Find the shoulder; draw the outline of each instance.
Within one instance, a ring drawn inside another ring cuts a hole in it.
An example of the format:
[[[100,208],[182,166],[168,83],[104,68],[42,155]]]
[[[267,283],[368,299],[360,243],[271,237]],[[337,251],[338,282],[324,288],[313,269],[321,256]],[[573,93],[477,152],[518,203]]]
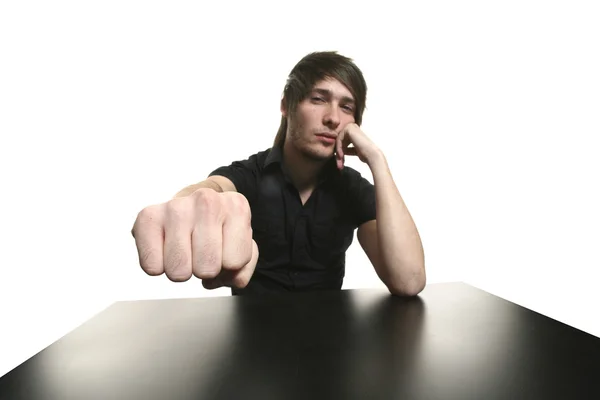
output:
[[[271,149],[266,149],[253,154],[244,159],[234,160],[231,165],[243,166],[252,169],[262,170],[264,166]]]
[[[243,194],[248,198],[253,198],[256,190],[256,186],[261,175],[269,150],[264,150],[253,154],[243,159],[239,159],[231,162],[227,165],[223,165],[215,169],[208,174],[208,178],[217,177],[212,179],[226,179],[230,182],[226,182],[229,186],[235,188],[236,191]]]
[[[339,192],[342,198],[342,202],[349,210],[355,227],[361,226],[364,222],[376,219],[376,199],[375,186],[358,171],[345,165],[340,174],[340,181],[342,186]]]
[[[338,175],[336,192],[342,197],[344,202],[354,204],[368,204],[374,201],[375,195],[375,186],[357,170],[345,165]]]
[[[235,160],[231,162],[227,165],[223,165],[217,168],[215,171],[211,172],[211,175],[225,171],[234,170],[242,170],[257,171],[262,170],[264,166],[269,153],[271,149],[266,149],[253,154],[245,158],[240,158]]]

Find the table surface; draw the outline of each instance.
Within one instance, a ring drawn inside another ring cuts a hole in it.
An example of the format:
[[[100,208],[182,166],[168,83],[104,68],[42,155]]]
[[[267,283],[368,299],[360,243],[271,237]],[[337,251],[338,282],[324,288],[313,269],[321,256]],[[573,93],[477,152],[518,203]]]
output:
[[[185,399],[484,399],[600,399],[600,339],[463,283],[429,284],[419,297],[408,299],[394,297],[384,290],[362,289],[331,292],[286,293],[252,297],[220,297],[118,302],[0,378],[0,399],[88,400]]]

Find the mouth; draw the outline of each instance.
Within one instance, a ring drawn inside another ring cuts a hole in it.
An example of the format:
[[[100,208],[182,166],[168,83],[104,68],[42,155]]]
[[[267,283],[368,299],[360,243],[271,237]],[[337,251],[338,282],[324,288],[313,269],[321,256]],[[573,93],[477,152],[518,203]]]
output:
[[[323,133],[317,133],[316,136],[324,137],[334,139],[334,141],[337,137],[337,135],[333,133],[325,132],[321,132]]]
[[[336,135],[327,133],[320,133],[315,135],[319,138],[322,143],[329,144],[329,145],[335,143],[336,139]]]

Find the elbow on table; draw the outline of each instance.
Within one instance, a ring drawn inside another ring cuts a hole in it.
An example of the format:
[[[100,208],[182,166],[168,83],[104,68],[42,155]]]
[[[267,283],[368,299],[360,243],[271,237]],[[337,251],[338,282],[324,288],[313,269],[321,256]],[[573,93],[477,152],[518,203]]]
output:
[[[392,295],[403,297],[412,297],[416,296],[421,293],[424,289],[426,285],[426,279],[423,275],[422,277],[416,277],[410,281],[396,284],[392,283],[386,285]]]

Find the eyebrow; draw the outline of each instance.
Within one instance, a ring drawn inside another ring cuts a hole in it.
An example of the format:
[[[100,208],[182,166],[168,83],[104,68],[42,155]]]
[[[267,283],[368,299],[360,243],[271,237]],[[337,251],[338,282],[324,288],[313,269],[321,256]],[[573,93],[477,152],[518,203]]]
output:
[[[329,96],[330,97],[333,95],[331,91],[326,89],[318,88],[316,88],[311,91],[313,92],[321,94],[325,96]],[[354,99],[350,97],[346,96],[341,96],[341,100],[346,103],[350,103],[354,105],[355,103]]]

